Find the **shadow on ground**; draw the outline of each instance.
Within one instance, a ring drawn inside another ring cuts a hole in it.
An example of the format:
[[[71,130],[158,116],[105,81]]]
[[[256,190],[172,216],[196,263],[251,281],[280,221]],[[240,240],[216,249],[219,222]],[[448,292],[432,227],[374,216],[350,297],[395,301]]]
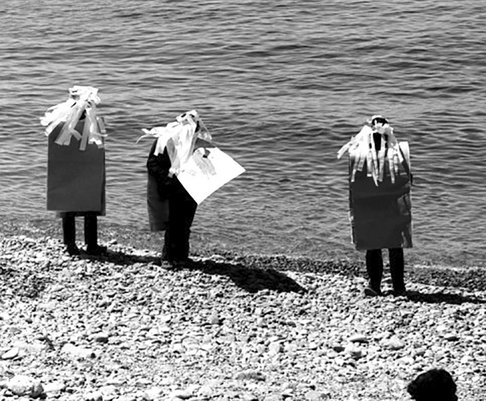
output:
[[[486,300],[475,297],[465,296],[458,294],[434,293],[423,293],[416,291],[407,291],[407,297],[409,301],[423,303],[444,303],[457,305],[465,303],[482,304],[486,304]]]
[[[280,292],[294,292],[303,293],[307,290],[285,274],[270,267],[259,268],[254,265],[248,266],[246,264],[223,261],[204,260],[202,261],[192,261],[181,269],[198,270],[205,274],[225,276],[231,279],[237,286],[250,293],[255,293],[264,290],[270,290]],[[119,252],[108,251],[105,255],[97,256],[82,255],[81,258],[92,259],[108,262],[120,265],[149,264],[160,265],[160,257],[150,256],[142,256],[127,254]]]
[[[241,264],[223,262],[207,261],[193,263],[190,269],[196,269],[206,274],[226,276],[229,278],[239,287],[250,293],[255,293],[264,290],[271,290],[279,292],[295,292],[302,293],[307,292],[305,288],[301,286],[291,278],[284,274],[272,268],[265,268],[265,269],[253,267],[251,268]]]
[[[129,254],[122,252],[117,252],[109,250],[104,254],[96,256],[83,253],[77,257],[92,260],[97,260],[101,262],[107,262],[112,263],[118,265],[123,265],[127,266],[137,264],[156,264],[160,265],[160,257],[147,255],[137,255]]]

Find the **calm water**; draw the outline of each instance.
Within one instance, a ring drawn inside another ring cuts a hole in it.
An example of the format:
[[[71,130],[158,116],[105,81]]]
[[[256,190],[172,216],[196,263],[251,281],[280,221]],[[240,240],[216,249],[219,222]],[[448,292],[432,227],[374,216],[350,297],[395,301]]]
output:
[[[350,244],[347,216],[347,162],[334,159],[337,151],[372,113],[386,114],[400,139],[410,141],[415,182],[413,194],[415,248],[407,253],[409,260],[458,265],[485,265],[486,183],[486,7],[482,0],[444,1],[415,0],[393,4],[382,1],[292,1],[266,2],[245,0],[179,1],[48,1],[11,0],[0,5],[0,216],[20,219],[54,219],[45,209],[46,140],[38,119],[48,107],[65,100],[68,88],[75,84],[99,87],[102,100],[100,113],[106,117],[110,137],[107,142],[107,217],[102,221],[119,224],[147,231],[145,200],[145,161],[151,141],[135,144],[141,129],[168,123],[180,112],[196,107],[219,145],[246,168],[247,172],[199,206],[194,227],[194,240],[229,249],[319,257],[361,257]]]

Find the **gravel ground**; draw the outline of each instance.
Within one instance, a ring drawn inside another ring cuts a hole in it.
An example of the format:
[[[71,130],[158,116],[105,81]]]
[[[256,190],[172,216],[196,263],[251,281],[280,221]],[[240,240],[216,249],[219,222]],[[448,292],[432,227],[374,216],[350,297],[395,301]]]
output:
[[[408,297],[364,298],[362,291],[366,281],[362,261],[338,260],[321,261],[281,256],[242,255],[198,248],[193,266],[171,271],[160,265],[157,252],[159,240],[148,234],[132,236],[107,229],[102,233],[109,250],[107,255],[97,258],[64,255],[57,226],[3,222],[0,228],[0,399],[14,400],[32,397],[73,401],[212,400],[276,401],[335,400],[409,400],[405,387],[418,373],[433,367],[444,367],[455,377],[460,401],[486,400],[486,267],[455,269],[434,266],[412,266],[407,268]],[[391,288],[388,276],[384,286]]]

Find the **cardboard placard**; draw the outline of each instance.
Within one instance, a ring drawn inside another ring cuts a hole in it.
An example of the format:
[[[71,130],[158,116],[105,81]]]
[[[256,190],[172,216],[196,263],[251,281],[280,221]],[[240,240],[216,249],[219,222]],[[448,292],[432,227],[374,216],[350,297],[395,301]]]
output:
[[[69,146],[57,145],[55,141],[62,128],[62,123],[48,136],[47,194],[47,209],[57,211],[84,212],[90,211],[104,213],[105,205],[105,153],[104,148],[100,148],[95,144],[88,144],[85,151],[81,151],[79,141],[72,137]],[[76,127],[78,132],[83,132],[84,121],[80,121]]]
[[[407,168],[400,166],[394,184],[391,180],[389,172],[385,170],[385,176],[382,182],[377,186],[371,177],[367,176],[366,167],[360,172],[356,173],[354,182],[350,182],[350,216],[353,242],[358,250],[390,248],[407,248],[412,247],[411,187],[410,164],[408,153],[408,145],[400,144],[408,164]]]

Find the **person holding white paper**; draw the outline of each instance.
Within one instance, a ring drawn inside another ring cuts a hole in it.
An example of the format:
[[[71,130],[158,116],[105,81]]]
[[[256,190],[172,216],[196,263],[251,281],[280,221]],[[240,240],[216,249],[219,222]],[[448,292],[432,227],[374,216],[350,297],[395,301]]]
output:
[[[162,212],[152,207],[151,198],[158,197],[159,205],[164,205],[159,201],[166,201],[167,208],[165,224],[155,226],[151,224],[151,230],[165,230],[164,245],[162,253],[162,260],[174,265],[180,265],[189,261],[189,242],[191,227],[197,208],[197,204],[178,179],[177,175],[184,164],[191,156],[196,146],[209,144],[211,137],[195,109],[177,117],[177,121],[162,128],[156,134],[157,138],[154,142],[150,151],[147,162],[147,168],[149,176],[149,212],[152,221],[155,215]],[[151,182],[155,184],[156,192],[150,189]]]
[[[67,252],[72,255],[80,254],[80,250],[76,243],[76,233],[75,216],[84,216],[84,229],[86,248],[86,253],[93,255],[98,255],[105,252],[106,248],[98,245],[97,224],[97,216],[105,214],[105,159],[104,142],[105,130],[102,118],[98,116],[96,106],[100,101],[97,88],[84,86],[75,86],[69,89],[69,100],[48,109],[41,121],[48,139],[47,194],[47,209],[57,211],[62,218],[63,239]]]
[[[189,261],[189,244],[190,230],[197,207],[200,203],[215,191],[245,171],[243,167],[215,146],[212,142],[212,138],[196,110],[192,110],[178,116],[175,121],[164,127],[155,127],[150,130],[142,129],[145,135],[140,138],[149,137],[157,138],[153,144],[147,162],[148,176],[147,199],[150,227],[152,231],[165,231],[164,247],[161,258],[176,266]]]

